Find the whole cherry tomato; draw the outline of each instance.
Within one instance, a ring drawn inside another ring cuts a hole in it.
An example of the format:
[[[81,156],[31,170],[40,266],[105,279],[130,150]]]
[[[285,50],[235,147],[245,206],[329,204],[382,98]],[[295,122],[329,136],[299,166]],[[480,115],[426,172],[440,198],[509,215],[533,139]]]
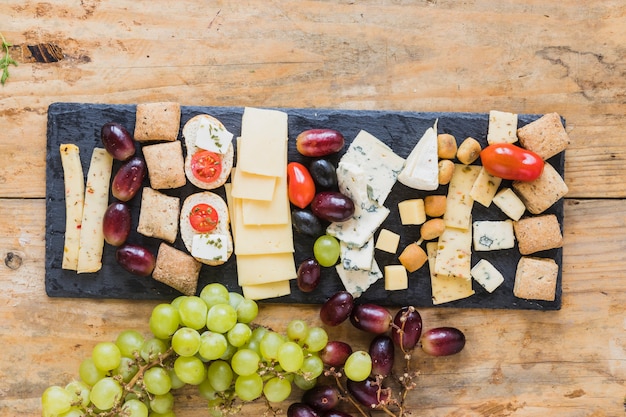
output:
[[[305,166],[297,162],[290,162],[287,167],[288,194],[290,202],[294,205],[300,208],[306,208],[311,202],[315,195],[315,184],[309,172]]]
[[[542,173],[544,166],[544,161],[540,156],[533,152],[509,143],[499,143],[490,145],[483,149],[480,154],[482,165],[489,174],[508,180],[527,181],[532,181],[538,178]]]

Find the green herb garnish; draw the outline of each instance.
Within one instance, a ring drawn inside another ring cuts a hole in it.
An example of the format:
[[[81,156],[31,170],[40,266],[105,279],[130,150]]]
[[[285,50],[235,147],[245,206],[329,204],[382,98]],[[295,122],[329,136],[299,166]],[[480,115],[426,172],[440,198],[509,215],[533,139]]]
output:
[[[4,85],[9,76],[9,71],[8,69],[10,65],[18,66],[18,63],[10,57],[9,52],[9,48],[13,44],[8,43],[2,34],[0,32],[0,36],[2,43],[1,47],[5,55],[0,60],[0,69],[2,69],[2,75],[0,78],[0,84]]]

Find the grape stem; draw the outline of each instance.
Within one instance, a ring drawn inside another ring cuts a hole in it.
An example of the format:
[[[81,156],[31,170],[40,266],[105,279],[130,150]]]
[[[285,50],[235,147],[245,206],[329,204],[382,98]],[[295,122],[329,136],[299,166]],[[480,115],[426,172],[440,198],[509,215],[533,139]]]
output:
[[[341,380],[341,373],[336,372],[333,367],[329,372],[334,377],[337,387],[345,398],[356,408],[360,415],[364,417],[369,417],[362,408],[352,397],[344,386]]]

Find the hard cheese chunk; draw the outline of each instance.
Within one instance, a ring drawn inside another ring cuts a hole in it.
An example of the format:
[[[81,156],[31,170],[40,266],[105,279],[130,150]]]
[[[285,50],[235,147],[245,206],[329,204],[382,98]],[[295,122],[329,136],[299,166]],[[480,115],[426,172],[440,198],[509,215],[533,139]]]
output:
[[[83,171],[79,154],[79,149],[76,145],[70,144],[62,144],[60,147],[60,153],[64,176],[66,219],[62,268],[77,271],[80,242],[81,228],[83,213],[84,200],[85,196],[84,189],[85,188]]]
[[[426,220],[425,205],[423,199],[408,199],[410,200],[405,200],[398,203],[398,208],[400,216],[401,222],[404,225],[419,225],[423,224]]]
[[[491,263],[484,259],[481,259],[471,270],[471,274],[474,279],[486,290],[491,293],[497,288],[504,282],[504,277]]]
[[[486,207],[490,206],[495,195],[501,183],[502,179],[488,173],[483,166],[470,191],[470,198]]]
[[[385,290],[391,291],[407,289],[408,287],[408,279],[407,270],[401,265],[388,265],[384,267]]]
[[[469,165],[455,164],[454,172],[448,188],[447,201],[447,207],[443,218],[447,227],[457,228],[465,230],[471,228],[471,213],[474,201],[470,194],[473,185],[481,170],[481,166]]]
[[[489,121],[487,137],[488,144],[501,143],[512,143],[517,142],[517,130],[518,118],[517,114],[493,110],[489,114]]]
[[[505,214],[512,219],[516,221],[520,219],[526,210],[524,203],[522,201],[515,193],[511,188],[504,188],[496,194],[493,199],[493,203]]]
[[[438,275],[447,276],[451,276],[471,280],[471,258],[472,236],[472,228],[465,230],[450,228],[446,228],[437,243],[437,248],[436,263],[434,272]]]
[[[512,220],[506,220],[504,221],[477,221],[473,223],[473,233],[474,249],[477,251],[488,251],[514,248],[515,240]]]
[[[396,253],[401,236],[387,229],[381,229],[375,247],[380,250],[390,253]]]
[[[249,173],[267,176],[281,176],[286,171],[284,156],[287,148],[288,128],[287,113],[277,110],[261,109],[245,107],[242,120],[240,152],[238,156],[237,168]]]
[[[240,286],[266,284],[266,283],[289,280],[297,277],[293,254],[289,252],[283,253],[256,255],[237,255],[236,259],[237,267],[238,282]]]
[[[472,288],[472,284],[471,279],[455,276],[448,276],[438,275],[435,271],[435,266],[438,261],[437,256],[438,251],[436,242],[428,242],[426,245],[430,273],[433,305],[437,305],[466,298],[476,293]]]
[[[351,270],[345,269],[341,263],[336,265],[336,270],[346,290],[352,294],[355,298],[360,296],[365,291],[375,282],[382,278],[383,274],[375,260],[373,260],[370,270]]]

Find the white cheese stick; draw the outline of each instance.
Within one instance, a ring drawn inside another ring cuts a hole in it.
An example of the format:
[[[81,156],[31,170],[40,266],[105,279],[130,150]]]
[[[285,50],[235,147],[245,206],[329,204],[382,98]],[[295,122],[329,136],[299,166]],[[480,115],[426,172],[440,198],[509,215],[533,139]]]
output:
[[[84,178],[79,149],[75,144],[60,144],[60,154],[64,175],[65,200],[66,216],[64,247],[62,263],[62,269],[72,270],[77,271],[80,242],[81,227],[83,214],[84,198]]]

